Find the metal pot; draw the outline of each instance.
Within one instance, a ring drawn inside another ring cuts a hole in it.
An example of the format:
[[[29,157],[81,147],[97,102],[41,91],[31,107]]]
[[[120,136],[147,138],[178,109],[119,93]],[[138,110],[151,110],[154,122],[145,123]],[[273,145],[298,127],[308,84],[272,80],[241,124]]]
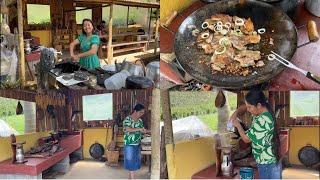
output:
[[[146,77],[154,82],[154,84],[156,88],[160,88],[160,63],[159,61],[155,61],[150,63],[146,66]]]
[[[233,165],[231,161],[231,155],[229,154],[223,154],[223,163],[221,165],[222,174],[225,176],[232,176],[233,174]]]
[[[320,0],[306,0],[305,2],[305,6],[308,11],[314,15],[320,17]]]

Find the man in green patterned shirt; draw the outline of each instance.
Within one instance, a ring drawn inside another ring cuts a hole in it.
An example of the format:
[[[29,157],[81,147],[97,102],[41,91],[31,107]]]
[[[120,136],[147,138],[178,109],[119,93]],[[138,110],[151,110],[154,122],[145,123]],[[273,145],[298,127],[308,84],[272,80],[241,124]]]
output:
[[[134,179],[134,172],[141,168],[141,144],[140,146],[142,135],[143,133],[147,133],[150,132],[146,130],[143,126],[143,122],[140,118],[144,115],[145,111],[145,107],[141,104],[137,104],[134,108],[134,110],[132,114],[125,118],[123,122],[124,134],[124,163],[125,169],[129,170],[129,179]]]
[[[281,179],[282,170],[281,163],[278,156],[279,139],[277,132],[275,120],[271,106],[269,105],[265,96],[262,91],[250,91],[245,98],[245,105],[240,106],[232,115],[230,118],[233,124],[238,130],[240,135],[244,142],[249,143],[251,142],[252,149],[252,153],[257,163],[259,174],[259,178],[264,179]],[[251,126],[249,130],[245,132],[237,119],[238,115],[243,113],[246,111],[250,112],[253,116]]]

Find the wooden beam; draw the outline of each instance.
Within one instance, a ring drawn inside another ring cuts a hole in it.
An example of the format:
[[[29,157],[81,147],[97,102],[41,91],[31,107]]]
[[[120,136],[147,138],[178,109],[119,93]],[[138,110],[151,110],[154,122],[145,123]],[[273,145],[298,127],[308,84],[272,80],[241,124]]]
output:
[[[23,13],[22,8],[23,4],[22,0],[17,0],[17,4],[18,18],[18,28],[19,46],[19,58],[20,72],[19,77],[21,82],[21,86],[24,87],[25,85],[26,78],[25,77],[25,59],[24,46],[23,29]]]
[[[284,122],[282,125],[282,127],[289,127],[287,126],[291,123],[290,120],[290,91],[286,91],[284,92],[285,94],[285,104],[287,104],[289,105],[284,108],[285,113],[285,117]]]
[[[158,3],[149,3],[139,2],[127,0],[74,0],[75,3],[86,2],[84,3],[91,4],[112,4],[126,6],[135,7],[152,8],[160,8],[160,4]]]
[[[108,43],[108,52],[107,56],[108,60],[108,64],[113,64],[113,54],[112,39],[112,32],[113,24],[112,26],[113,20],[113,4],[111,4],[110,7],[109,22],[109,31],[108,36],[109,34]]]
[[[150,10],[149,16],[151,17],[149,17],[148,30],[148,45],[149,47],[149,42],[151,38],[151,34],[150,33],[151,27],[152,13],[152,8],[148,10]]]
[[[151,179],[160,179],[160,141],[161,143],[160,134],[160,89],[158,89],[154,88],[152,93],[151,120],[151,137],[152,141],[151,144],[152,148],[151,157]]]
[[[9,9],[6,7],[1,5],[1,14],[8,14],[9,13]]]
[[[172,121],[171,112],[170,101],[169,90],[165,89],[162,89],[161,92],[161,105],[163,114],[164,124],[165,140],[165,144],[174,144],[173,133]]]
[[[157,9],[156,17],[157,16],[156,26],[155,41],[155,45],[154,54],[156,54],[157,49],[159,46],[159,27],[160,25],[159,12],[161,10]]]

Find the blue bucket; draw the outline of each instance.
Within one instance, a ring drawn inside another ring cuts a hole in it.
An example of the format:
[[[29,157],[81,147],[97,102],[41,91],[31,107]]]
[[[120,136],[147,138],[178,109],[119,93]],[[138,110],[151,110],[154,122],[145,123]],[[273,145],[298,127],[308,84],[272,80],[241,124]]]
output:
[[[240,179],[253,179],[254,172],[253,174],[253,168],[249,167],[243,167],[241,168],[240,169],[240,174],[239,172],[240,176]]]

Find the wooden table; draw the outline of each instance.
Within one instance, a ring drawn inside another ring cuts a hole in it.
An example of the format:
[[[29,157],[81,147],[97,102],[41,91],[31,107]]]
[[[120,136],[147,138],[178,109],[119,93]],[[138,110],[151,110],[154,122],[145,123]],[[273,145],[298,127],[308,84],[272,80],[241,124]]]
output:
[[[52,156],[51,156],[44,158],[26,158],[24,159],[28,161],[27,162],[23,164],[12,164],[11,159],[10,159],[0,162],[0,177],[2,173],[3,174],[17,174],[31,176],[37,176],[42,173],[42,172],[63,159],[71,153],[75,151],[81,147],[82,143],[82,133],[75,135],[69,135],[61,140],[60,144],[63,149],[62,151],[58,152],[57,152]]]
[[[279,91],[282,90],[320,90],[320,85],[312,81],[307,78],[301,73],[290,69],[285,67],[285,70],[278,75],[269,82],[268,86],[269,90]],[[196,2],[180,13],[175,17],[167,29],[160,27],[161,38],[160,41],[160,53],[171,53],[175,50],[173,49],[175,36],[172,32],[176,33],[180,25],[184,19],[188,17],[191,13],[205,5],[202,1],[196,1]],[[320,76],[320,40],[318,42],[309,44],[309,45],[299,48],[296,52],[291,61],[292,63],[301,68],[312,72],[316,75]],[[310,20],[314,20],[316,22],[318,31],[320,31],[320,18],[313,15],[307,11],[304,7],[304,0],[300,0],[293,14],[292,19],[296,26],[298,27],[305,24]],[[172,74],[172,70],[167,66],[161,66],[161,73],[166,76],[167,76],[169,80],[177,80],[174,82],[180,82],[176,79],[181,79],[178,74]],[[298,30],[298,45],[302,44],[308,41],[307,31],[305,27]]]

